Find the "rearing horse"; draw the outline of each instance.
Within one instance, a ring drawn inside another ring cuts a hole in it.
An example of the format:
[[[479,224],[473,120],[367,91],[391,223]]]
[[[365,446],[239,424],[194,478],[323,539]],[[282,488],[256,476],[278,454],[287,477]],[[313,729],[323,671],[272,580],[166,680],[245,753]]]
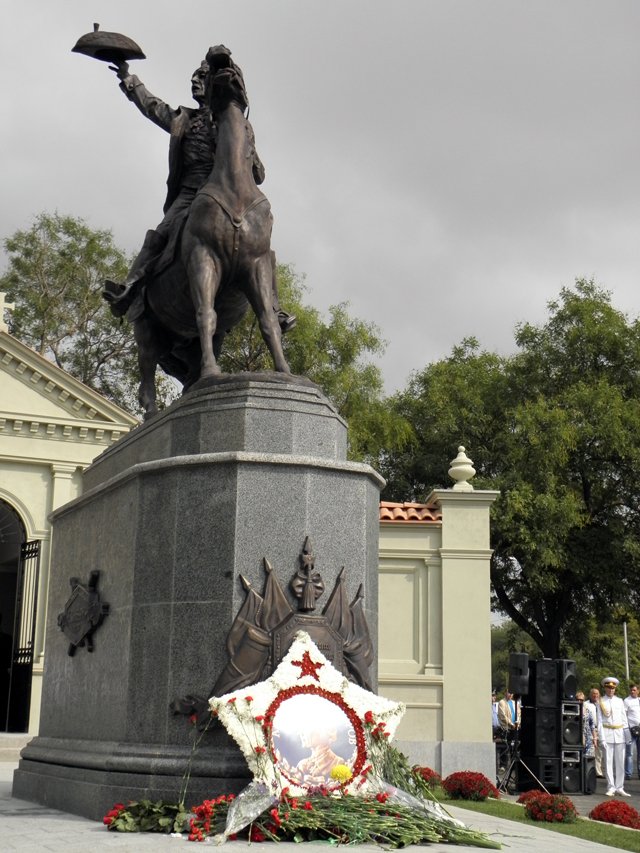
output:
[[[158,363],[187,386],[199,379],[221,374],[217,361],[225,333],[240,321],[250,304],[257,317],[262,335],[278,372],[291,373],[282,349],[281,332],[273,306],[272,285],[273,271],[270,241],[273,219],[268,199],[257,186],[252,173],[253,135],[245,115],[247,104],[242,74],[232,61],[227,47],[219,46],[209,50],[206,58],[210,68],[207,86],[207,98],[217,125],[217,142],[213,170],[192,203],[182,234],[178,258],[169,268],[150,278],[146,288],[144,314],[134,320],[134,334],[137,342],[141,380],[139,399],[147,417],[156,412],[155,370]]]

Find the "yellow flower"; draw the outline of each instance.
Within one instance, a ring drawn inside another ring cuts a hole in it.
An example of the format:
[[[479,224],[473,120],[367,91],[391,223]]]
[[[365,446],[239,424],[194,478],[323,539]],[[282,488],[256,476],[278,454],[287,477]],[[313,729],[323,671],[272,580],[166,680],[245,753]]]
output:
[[[337,764],[330,770],[330,777],[334,780],[343,783],[349,781],[352,777],[352,773],[350,768],[344,764]]]

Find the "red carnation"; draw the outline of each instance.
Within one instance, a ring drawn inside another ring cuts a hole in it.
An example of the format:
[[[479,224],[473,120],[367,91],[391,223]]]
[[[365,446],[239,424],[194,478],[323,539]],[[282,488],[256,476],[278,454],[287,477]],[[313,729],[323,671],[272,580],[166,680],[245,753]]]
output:
[[[281,822],[279,814],[277,809],[275,808],[274,808],[270,810],[270,814],[273,819],[273,820],[277,827],[281,826]]]
[[[266,837],[262,831],[256,826],[252,824],[250,832],[249,839],[252,842],[262,842],[266,841]]]

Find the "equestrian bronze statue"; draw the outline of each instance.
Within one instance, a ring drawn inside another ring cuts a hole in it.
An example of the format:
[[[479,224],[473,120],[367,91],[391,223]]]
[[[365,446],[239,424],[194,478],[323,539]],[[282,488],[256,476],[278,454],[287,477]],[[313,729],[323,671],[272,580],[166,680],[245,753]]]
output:
[[[96,31],[80,39],[74,50],[112,63],[127,97],[152,121],[170,133],[170,168],[164,218],[156,229],[149,231],[124,283],[106,281],[103,293],[116,317],[125,315],[132,323],[137,346],[140,377],[139,400],[146,418],[156,413],[155,371],[158,366],[181,382],[185,391],[198,380],[220,375],[218,360],[225,335],[243,318],[250,305],[258,319],[260,330],[278,373],[291,373],[282,349],[282,333],[293,327],[296,319],[280,309],[275,276],[275,257],[270,244],[273,219],[269,202],[258,186],[264,178],[264,169],[256,151],[253,130],[247,118],[248,102],[242,71],[232,60],[230,51],[222,45],[210,48],[204,61],[192,76],[192,94],[199,108],[172,108],[148,91],[135,75],[129,75],[127,59],[145,57],[135,43],[118,34]]]

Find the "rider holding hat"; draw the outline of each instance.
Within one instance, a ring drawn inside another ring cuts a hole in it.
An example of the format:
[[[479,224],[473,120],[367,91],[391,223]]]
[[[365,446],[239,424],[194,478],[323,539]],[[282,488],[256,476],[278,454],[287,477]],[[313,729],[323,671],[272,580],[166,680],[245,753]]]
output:
[[[213,167],[217,134],[216,121],[206,104],[206,85],[209,66],[204,60],[191,76],[191,89],[197,108],[183,107],[173,108],[149,91],[136,75],[130,74],[127,61],[114,59],[113,69],[121,81],[120,88],[143,115],[170,134],[168,190],[163,219],[156,228],[147,232],[142,248],[133,263],[124,284],[106,280],[103,294],[115,316],[123,316],[132,305],[140,289],[140,284],[169,241],[176,238],[181,225],[198,191],[206,181]],[[283,333],[296,326],[296,318],[282,310],[279,303],[275,271],[275,255],[272,251],[273,278],[272,283],[273,307]],[[254,147],[252,171],[256,184],[261,184],[265,176],[264,167]],[[137,306],[129,316],[133,320],[142,309],[142,300],[137,299]],[[235,66],[241,77],[241,70]]]

